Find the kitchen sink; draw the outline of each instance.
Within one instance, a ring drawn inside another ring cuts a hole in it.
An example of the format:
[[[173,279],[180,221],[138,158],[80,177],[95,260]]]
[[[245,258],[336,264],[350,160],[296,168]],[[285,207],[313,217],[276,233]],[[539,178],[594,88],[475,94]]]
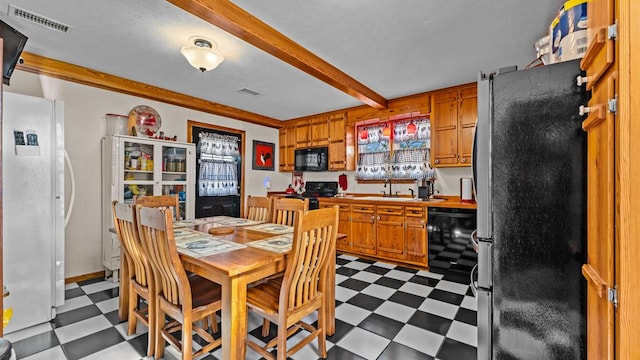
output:
[[[364,197],[354,197],[351,199],[356,200],[378,201],[391,202],[417,202],[432,203],[444,201],[446,199],[435,199],[423,200],[419,198],[396,197],[392,197],[370,196]]]

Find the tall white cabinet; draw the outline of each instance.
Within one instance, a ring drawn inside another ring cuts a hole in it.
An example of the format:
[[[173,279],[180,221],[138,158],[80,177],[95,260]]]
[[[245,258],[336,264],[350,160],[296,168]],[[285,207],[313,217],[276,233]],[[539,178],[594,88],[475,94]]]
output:
[[[111,206],[113,200],[126,203],[133,203],[135,196],[179,194],[181,218],[194,218],[195,200],[195,157],[196,153],[194,144],[120,135],[105,136],[102,141],[103,195],[103,264],[108,272],[113,272],[113,280],[117,279],[120,266],[120,245],[116,235],[108,229],[114,228]]]

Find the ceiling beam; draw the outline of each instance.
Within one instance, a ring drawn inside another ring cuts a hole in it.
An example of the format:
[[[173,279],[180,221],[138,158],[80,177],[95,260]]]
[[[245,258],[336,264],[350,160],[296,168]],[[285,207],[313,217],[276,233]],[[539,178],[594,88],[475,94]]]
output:
[[[273,128],[282,128],[282,121],[265,116],[176,92],[131,80],[72,64],[26,52],[22,52],[21,57],[24,61],[15,67],[20,70],[95,87],[170,104],[211,114],[222,116]]]
[[[322,81],[356,98],[364,103],[377,109],[385,109],[388,101],[383,97],[348,75],[311,52],[228,0],[167,0],[167,1],[188,12],[241,39]]]

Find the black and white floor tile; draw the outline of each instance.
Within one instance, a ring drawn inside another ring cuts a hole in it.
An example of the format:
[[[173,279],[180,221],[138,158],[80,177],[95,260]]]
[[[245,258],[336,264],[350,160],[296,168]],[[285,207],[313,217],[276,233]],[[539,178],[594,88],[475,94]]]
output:
[[[338,254],[336,270],[336,333],[327,339],[328,359],[341,360],[371,359],[388,360],[436,359],[447,360],[464,360],[476,358],[477,337],[476,320],[476,301],[470,290],[467,277],[423,271]],[[18,359],[33,360],[99,360],[103,359],[136,360],[145,358],[147,339],[146,327],[139,325],[136,335],[126,336],[126,322],[120,323],[117,316],[118,298],[118,286],[109,280],[96,279],[67,285],[65,305],[57,309],[57,317],[51,322],[4,336],[12,343]],[[295,359],[317,359],[317,342],[313,342],[291,357]],[[261,319],[250,314],[249,322],[250,336],[259,341],[264,340],[260,334]],[[180,359],[179,355],[170,345],[166,351],[165,359]],[[201,358],[208,360],[221,358],[221,348]],[[254,351],[247,350],[246,360],[261,359]],[[271,334],[276,332],[273,324]]]

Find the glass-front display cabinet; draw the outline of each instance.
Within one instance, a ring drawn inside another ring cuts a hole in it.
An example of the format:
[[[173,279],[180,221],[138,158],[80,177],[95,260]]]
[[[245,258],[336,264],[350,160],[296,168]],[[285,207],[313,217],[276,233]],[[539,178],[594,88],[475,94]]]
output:
[[[135,197],[149,195],[170,195],[177,194],[179,198],[180,214],[180,219],[194,219],[195,191],[195,145],[188,143],[120,135],[113,135],[103,138],[102,142],[103,164],[103,263],[106,268],[113,271],[119,269],[119,245],[115,236],[109,229],[114,227],[111,206],[113,200],[125,203],[133,203]]]

